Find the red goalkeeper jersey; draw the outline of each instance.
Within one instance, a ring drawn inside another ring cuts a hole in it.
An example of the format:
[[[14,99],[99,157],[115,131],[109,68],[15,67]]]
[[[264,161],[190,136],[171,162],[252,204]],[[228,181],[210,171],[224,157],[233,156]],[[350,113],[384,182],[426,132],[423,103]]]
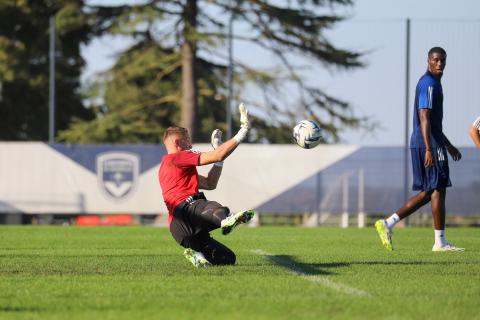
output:
[[[169,217],[168,222],[171,223],[173,216],[173,211],[177,205],[183,201],[188,197],[198,192],[198,175],[196,167],[199,161],[200,153],[195,151],[188,150],[166,155],[162,158],[158,175],[163,197],[166,205],[169,211]]]

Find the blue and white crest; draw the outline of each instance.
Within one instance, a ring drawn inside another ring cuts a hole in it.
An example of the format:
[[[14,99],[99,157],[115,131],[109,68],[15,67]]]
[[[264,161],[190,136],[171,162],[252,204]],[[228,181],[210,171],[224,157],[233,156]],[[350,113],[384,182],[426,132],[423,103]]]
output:
[[[96,161],[97,176],[102,189],[108,196],[118,200],[125,199],[135,188],[138,182],[139,170],[139,157],[135,154],[123,152],[106,152],[98,155]]]

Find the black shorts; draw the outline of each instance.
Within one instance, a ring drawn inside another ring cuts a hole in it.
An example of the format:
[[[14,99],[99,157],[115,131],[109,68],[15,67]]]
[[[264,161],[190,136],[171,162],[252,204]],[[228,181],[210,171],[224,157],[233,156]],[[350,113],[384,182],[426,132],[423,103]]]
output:
[[[170,225],[170,231],[175,241],[184,247],[188,248],[192,247],[192,242],[206,242],[210,237],[209,232],[220,227],[222,218],[223,220],[229,213],[229,209],[214,201],[209,201],[204,197],[203,192],[192,196],[190,201],[190,197],[175,207],[173,214],[173,218]]]

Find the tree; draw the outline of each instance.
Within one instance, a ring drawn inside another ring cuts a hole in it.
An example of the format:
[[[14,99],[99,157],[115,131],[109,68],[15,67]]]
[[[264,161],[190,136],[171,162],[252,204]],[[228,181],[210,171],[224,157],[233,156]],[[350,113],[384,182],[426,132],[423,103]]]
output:
[[[75,121],[68,130],[62,131],[59,136],[61,140],[79,143],[97,143],[101,142],[116,143],[160,143],[164,129],[177,123],[180,118],[179,106],[181,99],[181,95],[178,89],[181,83],[181,61],[180,54],[171,49],[166,49],[161,47],[149,37],[147,32],[138,43],[120,55],[119,59],[112,69],[103,74],[99,80],[92,83],[89,88],[89,108],[95,112],[97,116],[95,120],[89,121]],[[224,108],[215,96],[217,90],[215,86],[225,75],[225,68],[200,59],[197,59],[197,71],[200,76],[199,87],[199,98],[201,106],[209,106],[209,108],[200,108],[199,114],[208,137],[202,135],[201,140],[209,139],[210,132],[216,128],[216,124],[225,118]],[[218,110],[213,114],[211,110]]]
[[[348,103],[331,96],[306,82],[292,59],[293,55],[307,58],[316,63],[331,68],[349,69],[362,66],[359,53],[336,48],[324,35],[325,30],[331,28],[334,24],[343,20],[340,16],[319,13],[327,6],[333,10],[336,6],[351,5],[351,0],[287,0],[283,1],[251,0],[236,1],[222,0],[187,0],[181,1],[151,0],[139,5],[110,7],[102,6],[91,6],[90,10],[96,13],[98,31],[114,34],[129,35],[135,39],[140,36],[136,48],[141,48],[138,44],[145,39],[145,34],[163,48],[169,48],[178,55],[181,63],[181,99],[175,103],[181,102],[180,123],[189,129],[196,141],[204,140],[208,135],[205,128],[200,125],[203,117],[197,116],[200,108],[198,88],[202,78],[198,70],[200,56],[203,62],[226,61],[224,50],[226,38],[226,24],[230,15],[234,14],[235,19],[246,31],[235,34],[235,39],[246,42],[271,52],[279,59],[282,69],[262,70],[236,60],[236,84],[244,87],[253,82],[262,91],[263,101],[247,101],[263,113],[259,111],[254,141],[286,142],[290,134],[283,133],[293,122],[301,110],[306,110],[305,116],[315,119],[326,130],[330,140],[334,141],[338,139],[338,127],[343,126],[355,127],[363,124],[365,119],[357,119]],[[282,108],[278,106],[279,97],[285,89],[285,83],[295,83],[298,94],[297,108]],[[214,87],[224,97],[225,84],[220,80]],[[177,70],[166,65],[164,70]],[[175,60],[171,60],[172,66],[179,63]]]
[[[82,13],[83,2],[70,0],[56,1],[25,1],[3,0],[0,5],[0,82],[2,90],[0,92],[0,140],[48,140],[48,88],[49,66],[48,62],[49,46],[49,18],[52,14],[56,15],[57,32],[56,37],[56,82],[57,92],[56,99],[57,103],[56,126],[59,130],[66,129],[73,117],[86,120],[92,119],[93,115],[88,109],[84,108],[79,91],[81,70],[85,63],[80,54],[80,44],[88,42],[91,33],[86,15]]]

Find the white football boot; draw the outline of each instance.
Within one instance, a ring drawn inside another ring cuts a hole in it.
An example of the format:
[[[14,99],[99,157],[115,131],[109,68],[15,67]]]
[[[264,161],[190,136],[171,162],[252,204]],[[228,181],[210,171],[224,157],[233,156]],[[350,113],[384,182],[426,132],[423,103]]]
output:
[[[198,252],[190,248],[186,248],[188,249],[185,249],[184,254],[185,258],[191,262],[196,268],[201,267],[206,267],[211,265],[211,264],[204,256],[201,252]]]
[[[221,221],[221,224],[222,234],[225,235],[229,234],[236,226],[240,224],[249,222],[253,217],[255,215],[255,211],[253,210],[244,210],[246,211],[241,211],[230,215]]]
[[[445,245],[434,245],[432,249],[433,252],[461,252],[465,251],[465,248],[460,248],[455,246],[454,244],[450,243],[447,242]]]

